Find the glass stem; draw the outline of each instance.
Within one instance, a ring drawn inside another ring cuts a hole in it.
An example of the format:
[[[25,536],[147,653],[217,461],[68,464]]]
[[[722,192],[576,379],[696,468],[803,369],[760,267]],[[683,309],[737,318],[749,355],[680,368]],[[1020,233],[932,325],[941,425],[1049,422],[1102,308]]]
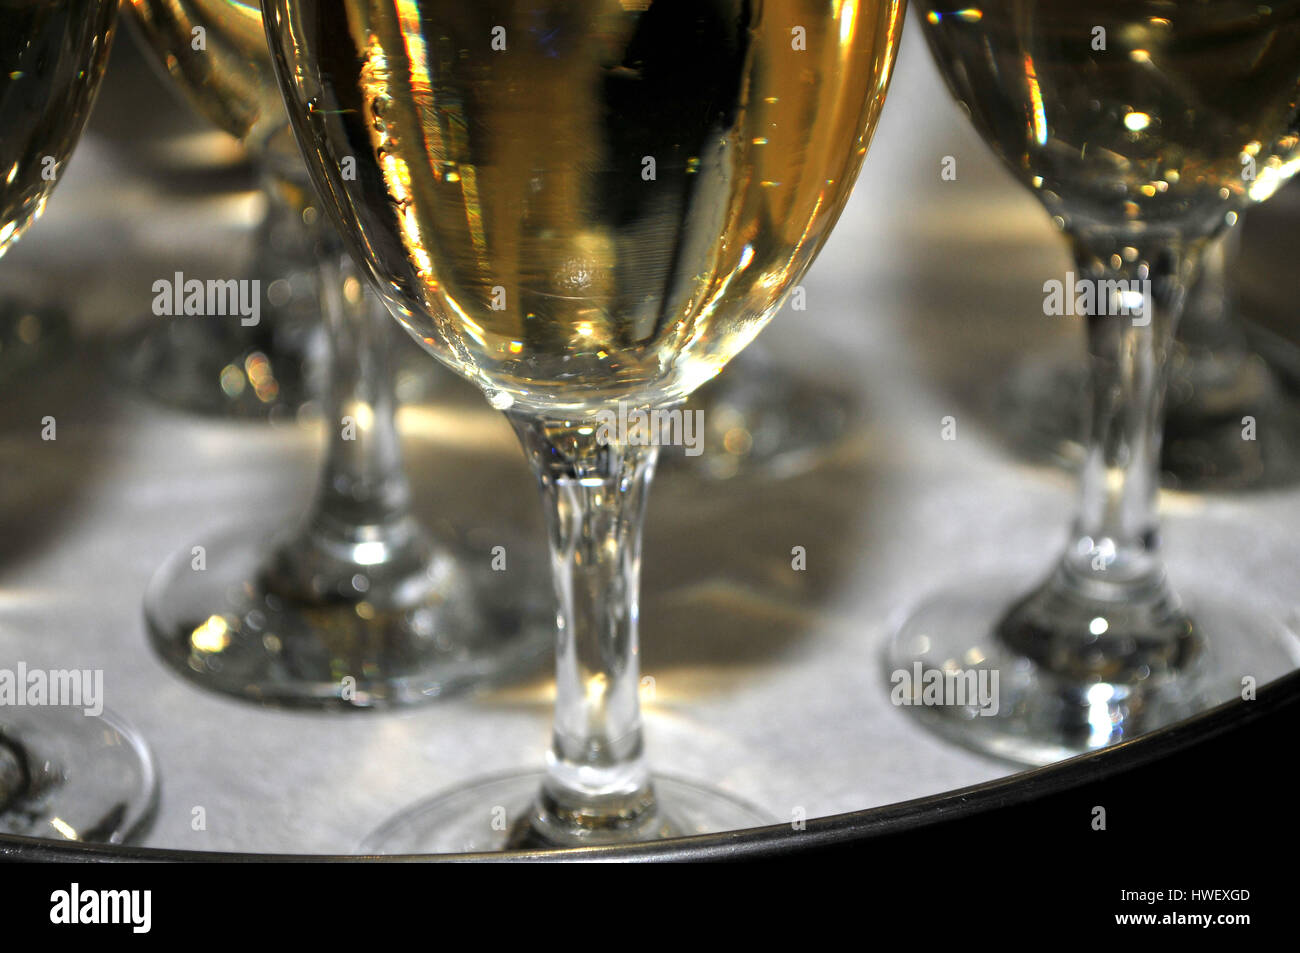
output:
[[[1163,583],[1156,512],[1162,419],[1169,354],[1195,258],[1167,243],[1139,251],[1118,242],[1093,246],[1076,240],[1076,280],[1094,281],[1096,312],[1086,317],[1091,383],[1090,434],[1082,472],[1080,506],[1064,565],[1080,585],[1112,592],[1125,589],[1125,597]],[[1136,305],[1135,293],[1145,295],[1145,313],[1138,315],[1117,314],[1123,304]]]
[[[555,844],[587,843],[633,838],[660,821],[643,752],[639,702],[638,610],[642,523],[658,448],[598,441],[594,426],[572,421],[558,422],[512,413],[511,420],[537,478],[544,502],[557,611],[555,720],[544,785],[525,841]]]
[[[319,303],[319,280],[309,282],[316,264],[313,248],[319,226],[305,226],[303,218],[308,193],[301,182],[283,175],[276,165],[262,155],[256,158],[260,185],[266,205],[265,214],[257,229],[253,246],[255,277],[260,278],[264,299],[263,320],[248,329],[238,325],[236,333],[269,355],[306,350]],[[306,366],[301,369],[290,367],[276,367],[277,376],[292,374],[303,376],[316,369]]]
[[[411,494],[404,470],[395,417],[396,403],[390,353],[389,320],[376,296],[367,293],[358,270],[329,224],[316,226],[319,291],[328,345],[329,388],[323,418],[328,441],[316,496],[298,534],[278,550],[272,575],[275,588],[297,598],[364,600],[380,608],[398,608],[422,596],[429,583],[426,571],[431,547],[410,511]]]
[[[330,383],[325,417],[330,435],[316,507],[318,517],[345,526],[384,526],[406,518],[410,502],[410,491],[403,469],[400,441],[395,422],[396,401],[390,364],[389,319],[377,297],[367,292],[356,266],[327,226],[331,239],[321,241],[320,264],[321,295],[328,339]]]
[[[1199,638],[1167,581],[1160,553],[1157,514],[1162,414],[1170,348],[1201,246],[1159,241],[1137,249],[1128,241],[1087,240],[1076,236],[1074,289],[1076,308],[1082,294],[1092,291],[1093,306],[1085,307],[1091,382],[1090,436],[1081,476],[1081,500],[1068,547],[1049,580],[1010,609],[998,628],[1002,642],[1080,690],[1099,681],[1117,685],[1154,684],[1162,674],[1183,668],[1199,649]]]

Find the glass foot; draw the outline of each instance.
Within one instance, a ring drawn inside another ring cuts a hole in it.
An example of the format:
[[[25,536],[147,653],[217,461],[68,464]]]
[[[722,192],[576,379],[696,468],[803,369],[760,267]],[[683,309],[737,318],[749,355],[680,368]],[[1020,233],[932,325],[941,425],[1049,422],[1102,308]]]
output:
[[[654,822],[623,839],[582,840],[561,844],[539,842],[531,826],[545,775],[541,770],[487,779],[419,802],[390,819],[364,840],[358,851],[365,854],[421,854],[475,852],[637,842],[767,826],[778,822],[760,810],[732,796],[669,777],[655,776],[653,783],[658,809]]]
[[[847,432],[856,416],[856,400],[851,394],[795,375],[762,359],[752,359],[747,351],[725,373],[701,388],[685,407],[686,412],[702,411],[702,453],[690,457],[680,447],[664,447],[660,466],[698,466],[701,473],[716,480],[756,473],[789,478],[808,469]]]
[[[1251,610],[1243,600],[1205,596],[1185,600],[1186,617],[1191,620],[1194,647],[1170,665],[1145,668],[1116,665],[1111,676],[1069,677],[1056,674],[1068,665],[1048,670],[1012,648],[998,634],[1012,607],[1020,604],[1035,579],[1022,576],[972,581],[929,598],[907,616],[886,647],[884,664],[893,702],[915,714],[929,728],[964,747],[1024,765],[1043,765],[1119,742],[1181,720],[1213,706],[1241,697],[1247,676],[1260,686],[1300,666],[1300,642],[1287,626]],[[1125,654],[1093,651],[1105,671],[1105,659]],[[1104,637],[1103,618],[1091,627],[1099,640]]]
[[[154,763],[146,745],[121,719],[106,711],[99,716],[86,715],[81,709],[56,707],[24,708],[6,708],[0,721],[0,833],[83,842],[123,843],[142,832],[152,817],[157,803],[158,783]]]
[[[491,553],[432,547],[417,564],[374,566],[384,572],[336,574],[323,559],[312,564],[321,569],[315,594],[291,596],[285,592],[302,592],[301,580],[285,578],[283,552],[252,531],[227,535],[205,545],[200,565],[192,549],[178,553],[155,574],[146,594],[145,610],[152,646],[169,666],[207,689],[265,703],[302,707],[365,708],[408,705],[517,676],[543,661],[553,643],[554,613],[544,579],[532,579],[525,569],[493,570]],[[520,556],[524,545],[510,550],[512,566],[543,565]],[[368,592],[388,591],[387,599],[367,598]]]

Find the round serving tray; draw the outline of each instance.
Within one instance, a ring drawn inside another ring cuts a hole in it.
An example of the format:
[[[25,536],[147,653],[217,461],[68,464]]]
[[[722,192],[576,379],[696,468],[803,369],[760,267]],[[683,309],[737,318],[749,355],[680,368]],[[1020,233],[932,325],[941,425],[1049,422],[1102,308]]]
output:
[[[1285,777],[1300,715],[1298,675],[1265,687],[1256,701],[1231,704],[1131,743],[1024,774],[937,741],[887,699],[877,661],[891,613],[953,579],[1003,568],[1012,554],[1029,587],[1052,563],[1075,502],[1072,478],[1053,467],[1028,467],[1006,449],[1007,423],[986,410],[1009,369],[1070,347],[1082,359],[1081,327],[1041,316],[1041,277],[1066,270],[1069,258],[1039,206],[1005,175],[945,94],[918,33],[910,34],[863,181],[806,282],[808,313],[779,317],[761,340],[786,374],[846,393],[846,430],[822,450],[772,473],[726,477],[666,463],[652,495],[646,550],[642,625],[648,744],[657,770],[714,784],[782,816],[813,815],[802,831],[787,825],[653,844],[471,859],[750,859],[868,850],[872,865],[970,836],[994,852],[1023,830],[1030,850],[1063,850],[1074,830],[1127,859],[1116,840],[1096,837],[1089,812],[1104,805],[1114,835],[1199,839],[1257,824],[1267,845],[1294,814]],[[359,835],[414,801],[484,775],[531,765],[544,753],[552,688],[546,674],[481,698],[451,698],[417,712],[378,716],[268,711],[197,691],[158,663],[147,650],[140,600],[158,564],[244,517],[268,533],[295,519],[317,476],[319,428],[198,417],[161,408],[115,377],[108,358],[130,350],[128,327],[152,324],[151,283],[174,275],[243,276],[258,204],[246,189],[196,186],[198,171],[164,173],[137,148],[144,132],[114,124],[166,112],[168,90],[149,100],[128,82],[114,104],[113,75],[49,213],[4,259],[5,291],[59,304],[75,319],[77,348],[4,389],[7,506],[1,508],[0,650],[17,661],[104,670],[108,704],[140,730],[158,758],[164,795],[147,847],[111,847],[0,837],[0,860],[340,860]],[[427,524],[449,533],[541,541],[540,506],[510,428],[471,388],[448,376],[438,400],[413,400],[402,413],[409,471]],[[1281,621],[1291,618],[1300,584],[1294,533],[1300,485],[1262,494],[1164,495],[1170,574],[1186,594],[1218,585]],[[935,192],[935,167],[917,156],[961,155],[962,180]],[[44,416],[58,416],[58,441],[40,439]],[[959,419],[959,440],[941,438],[941,420]],[[807,550],[809,572],[793,570],[793,545]],[[213,820],[204,832],[190,826],[198,806]],[[951,864],[937,863],[930,877],[954,876]],[[952,864],[970,863],[963,839]]]

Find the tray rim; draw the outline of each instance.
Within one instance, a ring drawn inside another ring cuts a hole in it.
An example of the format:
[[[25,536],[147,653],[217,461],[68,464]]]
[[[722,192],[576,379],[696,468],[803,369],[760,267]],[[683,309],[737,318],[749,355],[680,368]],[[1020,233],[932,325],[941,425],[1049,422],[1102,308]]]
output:
[[[1225,733],[1240,730],[1300,700],[1300,668],[1260,688],[1255,700],[1231,700],[1183,721],[1119,744],[1050,765],[938,794],[840,814],[808,819],[802,831],[785,824],[623,846],[591,847],[470,854],[398,855],[307,854],[206,851],[159,847],[80,843],[0,834],[0,861],[92,862],[323,863],[499,862],[504,861],[689,861],[769,859],[796,855],[810,850],[895,835],[1038,799],[1089,783],[1111,778],[1202,744]]]

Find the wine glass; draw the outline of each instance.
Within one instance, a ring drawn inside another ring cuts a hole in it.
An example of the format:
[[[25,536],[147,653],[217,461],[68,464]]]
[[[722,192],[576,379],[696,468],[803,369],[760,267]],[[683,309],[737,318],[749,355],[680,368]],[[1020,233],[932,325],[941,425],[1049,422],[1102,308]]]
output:
[[[219,126],[241,137],[259,159],[268,189],[299,221],[316,262],[315,275],[328,346],[329,388],[322,417],[329,441],[315,499],[298,526],[268,541],[262,525],[238,522],[213,535],[198,534],[158,570],[146,593],[145,612],[153,647],[172,668],[205,688],[262,702],[301,707],[367,708],[418,703],[515,675],[542,659],[551,623],[543,584],[529,575],[528,548],[511,540],[484,545],[447,537],[435,541],[412,515],[396,425],[391,325],[374,295],[368,293],[333,227],[321,215],[272,74],[260,6],[243,0],[131,0],[143,31],[168,73]],[[267,367],[249,368],[250,387],[274,384]]]
[[[59,683],[72,690],[71,672],[58,675],[31,667],[19,656],[13,655],[15,628],[0,623],[0,645],[5,648],[7,696],[0,708],[0,832],[62,839],[122,842],[140,830],[151,817],[158,797],[154,763],[143,741],[117,717],[100,709],[98,704],[74,706],[54,686]],[[70,157],[92,107],[108,59],[116,18],[117,0],[54,0],[0,5],[0,169],[0,257],[40,215]],[[36,705],[28,689],[41,683],[48,687]],[[79,671],[76,691],[83,692]]]
[[[1044,284],[1044,313],[1085,313],[1092,384],[1090,436],[1082,471],[1082,501],[1065,552],[1045,583],[1025,594],[1027,578],[1013,565],[995,578],[972,578],[925,601],[901,624],[884,659],[899,702],[960,743],[1018,762],[1039,764],[1126,739],[1241,695],[1251,680],[1261,683],[1293,668],[1299,659],[1293,633],[1238,595],[1219,598],[1211,585],[1197,584],[1186,606],[1166,579],[1156,515],[1161,410],[1173,332],[1204,249],[1251,203],[1266,200],[1294,172],[1300,159],[1296,104],[1300,62],[1300,4],[1142,0],[1028,4],[1001,0],[974,6],[929,0],[921,8],[924,32],[945,79],[984,139],[1047,209],[1074,249],[1075,273]],[[996,687],[996,705],[981,709],[956,694],[957,682]]]
[[[493,406],[506,412],[538,480],[546,512],[556,600],[557,675],[554,733],[545,771],[494,779],[417,804],[373,834],[365,850],[404,852],[614,843],[749,826],[764,821],[759,812],[717,791],[648,773],[638,702],[638,589],[642,521],[659,442],[676,406],[754,338],[820,249],[848,196],[882,106],[901,26],[902,2],[837,3],[803,0],[620,4],[547,0],[417,0],[399,7],[381,0],[276,0],[265,7],[274,60],[299,141],[326,205],[396,318],[432,355],[481,387]]]

